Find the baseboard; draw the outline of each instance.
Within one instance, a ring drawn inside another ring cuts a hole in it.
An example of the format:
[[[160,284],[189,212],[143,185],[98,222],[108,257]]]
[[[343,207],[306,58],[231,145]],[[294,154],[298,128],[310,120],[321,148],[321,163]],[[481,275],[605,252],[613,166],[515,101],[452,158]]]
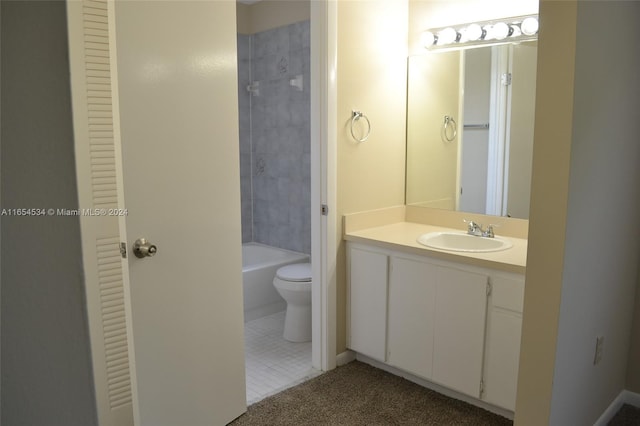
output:
[[[356,353],[350,350],[346,350],[346,351],[341,353],[336,356],[336,363],[338,367],[345,365],[355,360],[356,358]]]
[[[594,426],[606,426],[624,404],[628,404],[640,408],[640,394],[636,393],[626,390],[622,390],[618,396],[614,400],[602,414],[599,419],[595,422]]]

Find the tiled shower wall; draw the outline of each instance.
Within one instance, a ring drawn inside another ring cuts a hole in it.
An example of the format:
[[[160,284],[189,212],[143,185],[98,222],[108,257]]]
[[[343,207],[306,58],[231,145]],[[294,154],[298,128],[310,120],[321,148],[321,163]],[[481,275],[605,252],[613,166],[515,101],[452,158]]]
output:
[[[238,35],[238,52],[241,180],[242,202],[242,232],[243,242],[256,242],[309,254],[311,249],[310,202],[310,94],[309,87],[310,49],[309,20],[250,35]],[[253,82],[255,89],[252,95],[246,88]],[[292,80],[301,82],[301,89],[292,85]]]

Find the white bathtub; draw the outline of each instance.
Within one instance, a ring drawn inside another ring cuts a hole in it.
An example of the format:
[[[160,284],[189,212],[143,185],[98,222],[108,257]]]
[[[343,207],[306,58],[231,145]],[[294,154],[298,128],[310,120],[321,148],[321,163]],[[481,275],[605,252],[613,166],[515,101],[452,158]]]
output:
[[[243,293],[245,322],[285,310],[286,304],[273,285],[273,280],[278,268],[288,264],[309,262],[309,255],[272,247],[256,243],[246,243],[242,245],[243,267]]]

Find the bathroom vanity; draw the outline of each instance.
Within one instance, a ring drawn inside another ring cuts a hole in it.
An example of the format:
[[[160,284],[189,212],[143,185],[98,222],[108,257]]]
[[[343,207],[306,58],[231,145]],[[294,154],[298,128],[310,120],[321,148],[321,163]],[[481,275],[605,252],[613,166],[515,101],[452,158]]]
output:
[[[513,246],[505,250],[483,253],[436,250],[423,246],[415,240],[426,232],[464,232],[464,229],[454,229],[409,222],[399,222],[347,232],[348,320],[347,346],[353,351],[438,385],[513,412],[515,406],[524,292],[524,278],[526,255],[526,239],[508,237]]]

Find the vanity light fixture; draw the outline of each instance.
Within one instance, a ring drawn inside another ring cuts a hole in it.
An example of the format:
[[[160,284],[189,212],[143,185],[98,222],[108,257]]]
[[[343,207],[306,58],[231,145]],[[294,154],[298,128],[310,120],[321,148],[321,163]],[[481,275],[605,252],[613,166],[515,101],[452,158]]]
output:
[[[472,47],[478,45],[489,45],[533,40],[537,38],[539,24],[537,15],[530,15],[490,21],[479,22],[462,25],[431,29],[422,33],[421,41],[423,46],[429,50],[458,48],[463,47]]]

